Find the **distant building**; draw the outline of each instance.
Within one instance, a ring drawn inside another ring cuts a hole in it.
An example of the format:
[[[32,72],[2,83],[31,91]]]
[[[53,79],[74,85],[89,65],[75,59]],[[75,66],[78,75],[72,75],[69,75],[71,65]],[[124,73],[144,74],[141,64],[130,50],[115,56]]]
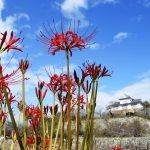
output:
[[[120,97],[119,102],[115,102],[111,105],[110,105],[108,110],[112,115],[119,114],[126,114],[124,115],[130,114],[134,114],[136,112],[140,111],[144,109],[143,103],[142,103],[141,99],[134,99],[127,95],[123,98],[121,98]]]

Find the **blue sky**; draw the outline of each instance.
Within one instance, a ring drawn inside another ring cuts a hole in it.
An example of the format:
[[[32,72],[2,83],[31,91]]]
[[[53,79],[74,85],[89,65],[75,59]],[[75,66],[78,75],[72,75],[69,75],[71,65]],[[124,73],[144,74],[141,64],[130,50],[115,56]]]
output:
[[[62,64],[65,68],[65,54],[62,52],[53,56],[36,40],[43,23],[50,22],[50,24],[54,18],[56,23],[59,27],[61,16],[65,23],[74,16],[81,21],[81,31],[86,29],[90,25],[91,31],[97,27],[97,31],[93,40],[97,43],[90,48],[86,49],[81,52],[75,51],[71,60],[72,70],[78,68],[84,61],[88,60],[91,62],[95,61],[96,62],[106,66],[111,70],[113,70],[113,74],[111,78],[103,79],[100,84],[98,95],[98,108],[103,107],[111,101],[114,101],[126,94],[130,95],[135,98],[140,98],[144,100],[150,100],[150,41],[150,0],[76,0],[34,0],[30,1],[24,0],[0,0],[0,30],[3,31],[7,29],[9,31],[13,30],[17,33],[22,30],[22,36],[26,38],[23,43],[24,47],[23,50],[24,52],[20,54],[16,53],[14,58],[12,64],[15,67],[19,58],[25,58],[27,54],[32,65],[27,75],[30,75],[30,81],[27,81],[27,94],[28,102],[32,104],[35,100],[34,93],[34,88],[37,84],[37,76],[41,79],[47,80],[46,74],[44,71],[44,67],[50,68],[52,69],[55,65],[56,71],[60,72]],[[3,55],[5,64],[8,61],[11,54],[8,56]],[[15,92],[19,93],[19,88],[15,88]],[[8,70],[14,68],[9,66]],[[50,94],[47,99],[51,98]]]

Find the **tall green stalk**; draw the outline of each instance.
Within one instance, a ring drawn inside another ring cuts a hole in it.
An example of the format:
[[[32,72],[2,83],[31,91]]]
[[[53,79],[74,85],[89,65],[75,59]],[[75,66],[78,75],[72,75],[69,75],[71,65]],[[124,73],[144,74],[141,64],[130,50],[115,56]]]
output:
[[[41,112],[42,125],[42,150],[45,150],[45,124],[44,115],[43,104],[42,100],[39,100],[40,104],[40,109],[42,113]]]
[[[70,71],[69,62],[69,58],[68,49],[66,52],[67,69],[68,81],[68,150],[71,150],[71,141],[72,143],[71,138],[71,100],[70,95],[71,97],[70,93],[71,95],[70,91],[71,93],[70,89],[71,91],[70,86]]]
[[[91,121],[91,125],[90,132],[91,130],[90,135],[90,150],[94,149],[93,148],[93,142],[94,138],[93,140],[94,125],[94,119],[95,107],[97,94],[98,86],[98,80],[96,80],[96,86],[94,92],[94,96],[92,104],[92,114]]]
[[[34,132],[34,136],[35,140],[34,146],[35,150],[37,149],[37,136],[36,132]]]
[[[4,123],[4,137],[3,146],[3,150],[5,150],[6,138],[6,120]],[[4,103],[4,112],[6,112],[6,103]]]
[[[60,115],[59,120],[56,133],[56,137],[55,138],[53,150],[55,150],[56,145],[58,136],[59,131],[60,127],[61,117]]]
[[[63,106],[61,103],[60,108],[60,120],[61,118],[60,125],[61,129],[60,140],[60,144],[61,150],[64,150],[64,121],[63,110]]]
[[[90,126],[89,122],[91,117],[91,112],[92,114],[91,110],[92,104],[91,106],[92,102],[92,101],[94,97],[94,83],[92,83],[92,91],[90,101],[90,109],[87,109],[87,116],[86,114],[87,118],[86,116],[85,129],[82,143],[81,150],[84,150],[86,144],[88,148],[89,143],[90,142],[86,140],[90,139],[87,137],[89,136]]]
[[[7,106],[9,113],[12,123],[14,130],[16,134],[17,140],[19,144],[21,150],[25,150],[20,136],[18,130],[16,122],[14,118],[13,112],[11,106],[11,104],[10,104],[7,91],[5,91],[4,94]]]
[[[23,109],[23,125],[24,129],[23,127],[24,131],[23,134],[24,132],[24,146],[26,150],[27,142],[27,120],[25,114],[25,76],[23,72],[22,74],[22,95]]]
[[[50,143],[50,150],[52,149],[53,140],[54,126],[54,114],[55,116],[54,112],[55,100],[55,93],[53,93],[53,98],[52,111],[52,117],[51,130]]]
[[[76,123],[76,150],[78,150],[79,144],[79,131],[80,117],[80,84],[78,87],[78,96],[77,100],[78,104],[77,110]]]

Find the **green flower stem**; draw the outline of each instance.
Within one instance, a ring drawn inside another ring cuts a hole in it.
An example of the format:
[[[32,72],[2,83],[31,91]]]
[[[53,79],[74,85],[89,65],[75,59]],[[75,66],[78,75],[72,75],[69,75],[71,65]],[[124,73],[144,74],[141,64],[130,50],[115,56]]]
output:
[[[3,124],[1,119],[0,122],[0,137],[2,133],[2,124]],[[2,104],[0,104],[0,115],[2,112]]]
[[[42,113],[41,112],[42,125],[42,150],[45,150],[45,126],[44,113],[42,100],[39,100],[40,104],[40,109]]]
[[[14,141],[12,140],[11,146],[11,150],[14,150]]]
[[[86,92],[86,116],[88,113],[88,94]]]
[[[61,117],[62,116],[60,116],[57,128],[56,135],[55,139],[54,144],[53,150],[55,150],[57,140],[60,127]]]
[[[96,86],[95,90],[94,95],[92,106],[92,114],[91,121],[91,125],[90,132],[91,130],[90,135],[90,150],[94,149],[93,148],[93,138],[94,124],[94,117],[96,102],[97,93],[98,87],[98,80],[96,80]]]
[[[52,112],[52,117],[51,130],[50,143],[50,150],[52,149],[53,139],[54,125],[54,114],[55,116],[54,112],[55,100],[55,93],[53,93],[54,98],[53,99]]]
[[[71,97],[70,93],[71,95],[70,91],[71,93],[70,89],[71,91],[70,86],[70,72],[69,61],[69,57],[68,50],[66,50],[66,54],[67,68],[68,82],[68,150],[71,150],[71,141],[72,143],[71,138],[71,100],[70,95]]]
[[[48,127],[48,118],[46,118],[45,127],[46,125],[46,134],[50,133],[49,132]]]
[[[60,140],[60,144],[61,150],[64,150],[64,120],[63,111],[63,107],[61,103],[60,108],[60,116],[61,120],[60,123],[61,131]]]
[[[6,120],[4,123],[4,137],[3,146],[3,150],[5,150],[6,137]],[[6,102],[4,105],[4,112],[6,112]]]
[[[14,118],[13,112],[11,106],[10,101],[9,103],[8,94],[6,90],[4,93],[4,94],[7,106],[9,113],[12,123],[14,130],[16,134],[17,139],[21,150],[24,150],[24,148],[23,144],[21,140],[21,138],[19,134],[16,122]]]
[[[23,72],[22,75],[22,95],[23,109],[23,127],[24,131],[23,129],[24,137],[24,146],[26,150],[27,142],[27,120],[25,114],[25,76]]]
[[[19,111],[18,124],[17,125],[19,129],[20,118],[21,114],[21,111]]]
[[[34,132],[34,136],[35,140],[34,147],[35,150],[37,149],[37,136],[36,132]]]
[[[14,118],[13,112],[11,106],[8,96],[8,91],[7,93],[6,89],[4,89],[5,91],[4,90],[4,95],[8,110],[12,123],[14,130],[16,134],[17,139],[21,150],[24,150],[24,148],[23,144],[21,140],[21,138],[19,134],[16,122]],[[0,77],[3,77],[3,75],[4,74],[0,73]],[[0,63],[1,65],[1,61]]]
[[[87,110],[87,116],[86,114],[87,118],[86,116],[85,129],[82,143],[81,150],[84,150],[86,142],[88,145],[89,143],[88,144],[86,140],[89,139],[86,137],[90,134],[89,133],[90,128],[89,123],[91,113],[91,109],[88,109]],[[92,101],[94,94],[94,83],[92,83],[92,90],[90,102],[90,108],[91,108]],[[88,147],[88,146],[87,145],[87,147]]]
[[[78,105],[77,110],[76,123],[76,150],[78,150],[79,144],[79,130],[80,116],[80,86],[78,86],[78,100],[77,98]]]

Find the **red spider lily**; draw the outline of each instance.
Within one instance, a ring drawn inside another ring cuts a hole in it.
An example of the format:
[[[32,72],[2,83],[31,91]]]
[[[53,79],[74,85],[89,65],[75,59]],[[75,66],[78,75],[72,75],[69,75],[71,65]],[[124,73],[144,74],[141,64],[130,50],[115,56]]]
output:
[[[61,77],[59,75],[55,74],[51,76],[50,77],[50,81],[47,85],[52,92],[55,93],[60,90],[61,84]]]
[[[30,119],[33,118],[41,118],[42,114],[41,116],[41,111],[39,107],[37,106],[35,107],[32,105],[28,106],[27,106],[25,110],[26,117]]]
[[[15,97],[10,91],[8,94],[8,98],[10,103],[15,102],[16,102],[18,101],[14,99]]]
[[[36,128],[37,130],[40,124],[40,122],[39,118],[33,118],[29,120],[29,122],[31,126],[31,127],[35,132],[36,130]]]
[[[47,92],[47,88],[44,92],[42,90],[44,86],[45,82],[38,82],[38,88],[35,88],[36,95],[38,99],[40,102],[43,101],[44,97],[45,98]]]
[[[34,144],[35,143],[35,139],[33,135],[29,135],[27,138],[27,145],[29,145],[29,146]]]
[[[104,68],[103,66],[103,69],[101,65],[96,65],[96,63],[91,64],[87,63],[88,64],[83,63],[83,67],[85,68],[85,71],[87,74],[88,75],[94,80],[96,80],[98,78],[107,76],[111,76],[110,72],[109,74],[108,71],[105,66]]]
[[[42,90],[45,84],[45,82],[43,80],[42,82],[38,82],[38,87],[41,91]]]
[[[44,106],[44,114],[47,116],[49,108],[48,104],[47,106]]]
[[[1,121],[3,125],[4,124],[6,120],[7,114],[6,112],[2,111],[0,113],[0,123]]]
[[[37,145],[39,145],[42,141],[42,136],[38,134],[37,137]]]
[[[14,33],[13,30],[10,34],[10,37],[7,41],[7,31],[3,32],[5,33],[1,33],[2,37],[0,39],[0,53],[1,53],[7,50],[8,53],[11,49],[12,49],[20,51],[22,51],[21,48],[17,47],[19,46],[19,42],[23,41],[22,40],[20,37],[16,38],[18,37],[14,37]]]
[[[82,88],[83,90],[87,95],[90,91],[92,82],[89,83],[89,81],[87,79],[85,83],[82,83]]]
[[[29,61],[28,60],[24,60],[21,59],[20,63],[19,61],[19,67],[23,75],[24,74],[25,74],[29,66]]]
[[[61,74],[60,77],[61,77],[62,91],[64,92],[68,92],[68,75],[66,74]],[[70,93],[70,94],[72,93],[77,89],[75,88],[76,84],[74,78],[70,75],[69,79]]]
[[[31,105],[27,107],[26,106],[25,113],[26,116],[29,120],[29,124],[30,122],[31,127],[35,132],[38,127],[39,127],[41,116],[42,116],[40,108],[38,106],[34,107],[35,106]]]
[[[58,104],[57,104],[54,106],[54,115],[56,115],[58,110]],[[52,115],[52,111],[53,107],[51,106],[50,107],[50,111]]]
[[[84,102],[85,98],[82,94],[80,97],[80,108],[83,109],[84,109],[84,105],[86,105],[86,104],[85,100]],[[78,107],[78,96],[76,96],[76,97],[72,99],[72,108],[76,107],[77,105]]]
[[[13,130],[12,129],[11,134],[12,139],[14,139],[15,135],[15,131]]]
[[[71,28],[67,29],[64,33],[63,28],[62,31],[59,33],[58,33],[55,27],[55,23],[54,26],[54,30],[53,30],[50,25],[48,30],[48,28],[44,26],[44,31],[41,31],[40,37],[39,41],[40,41],[48,46],[48,50],[50,51],[52,55],[55,55],[55,53],[61,51],[65,51],[70,53],[70,56],[72,56],[72,51],[73,49],[77,49],[81,50],[85,48],[89,45],[90,45],[89,42],[93,37],[95,33],[96,32],[93,32],[85,37],[83,35],[79,35],[78,30],[79,25],[79,21],[78,20],[77,30],[76,28],[74,23],[74,31],[70,29]],[[75,32],[76,29],[77,31]],[[50,28],[50,32],[49,30]]]
[[[47,85],[52,92],[55,93],[59,91],[60,90],[62,90],[64,92],[68,92],[68,76],[67,74],[63,74],[63,72],[60,76],[56,74],[55,74],[52,76],[50,76],[50,81]],[[70,76],[69,80],[70,84],[70,87],[71,91],[69,92],[73,93],[74,92],[76,88],[75,87],[76,84],[75,81],[71,75]]]
[[[4,103],[4,92],[3,94],[1,90],[0,92],[0,104]]]
[[[74,70],[74,77],[75,81],[78,86],[82,85],[82,83],[83,83],[85,78],[87,75],[87,73],[83,70],[81,68],[82,74],[82,76],[80,80],[79,81],[79,77],[77,75],[76,70]]]
[[[123,149],[119,146],[115,145],[112,150],[121,150]]]
[[[45,138],[45,148],[48,148],[50,144],[50,138],[51,137],[47,136]]]
[[[2,87],[6,87],[7,89],[9,85],[13,85],[19,83],[21,80],[21,74],[19,70],[19,68],[14,71],[12,73],[1,76],[0,77],[0,86]],[[2,73],[1,69],[2,71],[2,66],[0,65],[1,70],[0,70]]]
[[[23,109],[23,101],[22,100],[18,102],[18,107],[21,112]]]

